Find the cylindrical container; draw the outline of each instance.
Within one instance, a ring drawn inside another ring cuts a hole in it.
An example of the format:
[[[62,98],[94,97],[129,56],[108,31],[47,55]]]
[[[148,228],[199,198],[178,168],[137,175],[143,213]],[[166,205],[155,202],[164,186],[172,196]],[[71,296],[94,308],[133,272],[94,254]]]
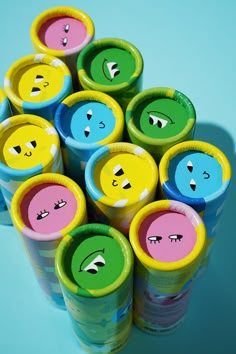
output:
[[[189,302],[192,287],[197,276],[204,251],[206,236],[205,225],[197,212],[189,206],[181,202],[169,200],[160,200],[148,204],[138,211],[131,222],[129,236],[135,255],[134,284],[134,322],[142,330],[154,335],[170,333],[178,327],[183,321]]]
[[[54,123],[61,139],[62,152],[66,176],[67,175],[78,182],[82,186],[84,186],[84,172],[86,164],[92,154],[102,146],[111,143],[122,140],[124,125],[124,115],[122,110],[118,103],[111,97],[101,92],[87,90],[75,93],[65,98],[56,110]]]
[[[130,101],[125,114],[127,133],[130,141],[142,147],[152,154],[156,161],[158,163],[165,152],[172,146],[182,141],[189,140],[193,138],[196,119],[196,115],[194,107],[191,101],[183,93],[171,88],[156,87],[158,88],[147,89],[138,94]]]
[[[207,230],[207,242],[206,253],[202,265],[207,265],[210,253],[213,245],[213,241],[217,233],[217,228],[224,208],[224,204],[231,178],[231,167],[227,158],[223,152],[215,146],[206,142],[194,140],[180,143],[170,148],[164,155],[160,162],[159,168],[160,176],[160,193],[164,198],[177,200],[185,203],[191,206],[201,215]]]
[[[114,98],[121,106],[125,110],[129,101],[141,90],[142,83],[143,63],[143,59],[141,54],[137,48],[132,44],[124,40],[115,38],[103,38],[94,41],[84,48],[79,55],[77,62],[77,66],[79,82],[83,89],[100,91],[106,93]]]
[[[12,112],[11,108],[10,103],[6,94],[2,88],[0,86],[0,122],[1,122],[7,118],[10,118],[8,117],[12,116]]]
[[[131,246],[125,236],[115,229],[106,225],[100,224],[92,223],[84,225],[78,227],[65,236],[58,247],[56,255],[56,270],[61,286],[68,312],[72,321],[73,330],[81,345],[85,350],[91,353],[113,353],[119,351],[126,345],[132,326],[132,299],[133,277],[133,254]]]
[[[4,87],[7,95],[11,103],[14,114],[34,114],[42,117],[50,121],[53,120],[55,111],[59,103],[68,95],[72,93],[72,84],[71,73],[65,64],[57,58],[46,54],[38,53],[40,54],[32,54],[19,59],[9,68],[5,76],[4,83]]]
[[[122,142],[117,142],[100,148],[92,155],[87,164],[85,170],[85,178],[88,201],[90,205],[91,218],[100,222],[111,225],[127,235],[131,221],[138,210],[148,203],[154,200],[158,179],[158,169],[154,160],[150,154],[142,148],[134,144]]]
[[[20,234],[32,265],[37,279],[47,298],[54,304],[59,307],[65,307],[63,298],[59,282],[55,272],[55,256],[57,247],[63,236],[78,226],[87,222],[87,216],[85,196],[81,189],[73,180],[61,174],[53,173],[44,173],[30,178],[21,185],[13,196],[11,212],[13,223]]]
[[[63,166],[61,153],[59,136],[53,125],[47,120],[35,115],[22,114],[14,116],[4,120],[0,125],[0,184],[3,195],[8,208],[10,210],[11,199],[18,187],[26,180],[34,175],[41,174],[47,172],[54,172],[63,173]]]
[[[92,19],[85,13],[79,9],[67,6],[56,6],[58,7],[51,8],[43,12],[38,16],[37,16],[32,24],[30,33],[35,52],[47,54],[57,57],[66,63],[72,74],[75,89],[78,85],[78,77],[76,67],[77,58],[81,50],[93,40],[95,30]]]
[[[3,89],[0,86],[0,122],[13,115],[11,110],[10,103]],[[0,224],[8,225],[12,224],[12,222],[3,196],[1,190],[1,186],[0,188]]]

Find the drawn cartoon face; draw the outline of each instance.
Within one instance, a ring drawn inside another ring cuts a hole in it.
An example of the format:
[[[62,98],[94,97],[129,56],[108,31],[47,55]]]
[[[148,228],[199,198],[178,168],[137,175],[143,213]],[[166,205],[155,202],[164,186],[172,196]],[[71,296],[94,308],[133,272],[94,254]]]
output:
[[[62,72],[55,67],[46,64],[40,63],[34,65],[28,66],[23,70],[19,74],[18,89],[19,95],[23,101],[38,103],[43,102],[49,100],[53,98],[58,94],[59,94],[63,86],[64,81],[64,77]]]
[[[183,153],[178,158],[173,159],[173,163],[170,164],[170,171],[169,175],[173,175],[175,185],[182,195],[193,198],[203,198],[208,196],[217,191],[221,187],[222,183],[222,169],[218,161],[213,157],[205,153],[197,152],[191,151],[193,152]],[[173,172],[172,169],[176,169]]]
[[[135,61],[131,54],[123,49],[115,48],[108,48],[98,52],[93,59],[91,63],[90,72],[92,79],[96,82],[100,84],[109,85],[115,85],[127,82],[135,71]]]
[[[2,155],[1,160],[8,166],[12,168],[19,169],[25,169],[32,168],[40,164],[42,164],[43,156],[50,154],[51,145],[51,141],[50,137],[45,130],[41,128],[34,125],[24,124],[26,125],[21,125],[8,130],[1,140],[0,145],[0,151],[2,151]]]
[[[151,214],[143,223],[140,229],[139,234],[140,243],[145,252],[153,258],[162,262],[172,262],[180,260],[190,254],[193,249],[196,242],[196,232],[192,224],[185,215],[184,215],[177,212],[167,211]]]
[[[140,109],[136,114],[135,120],[138,127],[144,134],[152,138],[169,138],[174,136],[178,134],[183,130],[187,123],[187,113],[182,105],[175,101],[167,98],[157,99],[152,101],[146,105],[143,105]]]
[[[23,200],[21,206],[21,212],[26,225],[36,232],[44,234],[48,234],[62,230],[65,227],[69,225],[74,218],[77,210],[77,202],[72,192],[62,185],[52,184],[47,183],[34,188],[29,192]]]
[[[142,159],[135,155],[127,153],[122,153],[115,155],[105,162],[100,174],[100,179],[101,187],[105,195],[117,201],[127,199],[130,201],[138,200],[137,201],[141,200],[148,195],[148,187],[151,183],[151,177],[149,171],[149,167],[147,163]]]
[[[86,101],[85,102],[76,104],[70,108],[67,112],[65,116],[65,120],[70,120],[70,130],[72,135],[74,139],[80,142],[89,144],[98,142],[104,139],[111,134],[115,126],[115,118],[113,114],[111,109],[105,105],[99,102],[91,101],[92,102]]]
[[[102,236],[96,235],[83,240],[76,249],[72,257],[71,268],[74,279],[79,286],[85,289],[101,289],[113,283],[119,276],[123,270],[124,262],[124,257],[121,249],[119,245],[112,237],[101,235]]]
[[[76,47],[83,43],[87,35],[87,31],[86,27],[82,22],[77,19],[66,16],[61,17],[56,17],[49,20],[42,25],[39,31],[39,37],[42,43],[48,47],[52,49],[65,51]]]

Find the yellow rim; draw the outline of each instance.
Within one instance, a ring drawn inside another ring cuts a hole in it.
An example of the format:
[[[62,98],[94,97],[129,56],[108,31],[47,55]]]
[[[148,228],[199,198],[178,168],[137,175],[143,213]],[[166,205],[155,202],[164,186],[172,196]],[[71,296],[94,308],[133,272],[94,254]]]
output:
[[[85,197],[80,187],[71,179],[63,175],[55,173],[43,173],[45,174],[33,176],[21,184],[16,191],[13,197],[11,207],[11,215],[15,225],[17,229],[21,232],[26,226],[23,221],[21,216],[20,207],[22,201],[26,194],[33,188],[41,184],[46,183],[54,183],[59,184],[66,187],[73,193],[75,197],[78,202],[79,207],[72,222],[64,228],[58,232],[58,238],[68,233],[77,226],[82,223],[86,221],[87,214],[86,211],[86,204]],[[37,232],[35,232],[35,235],[37,239]],[[44,234],[44,240],[47,241]]]
[[[115,128],[109,136],[102,140],[98,141],[99,144],[105,145],[115,141],[122,135],[121,132],[123,132],[124,124],[124,115],[122,110],[118,103],[111,97],[108,95],[102,92],[89,90],[87,90],[83,91],[77,92],[65,98],[62,102],[64,104],[68,106],[68,107],[72,107],[75,104],[81,101],[87,100],[90,101],[97,101],[102,103],[111,109],[113,113],[116,120]]]
[[[169,149],[163,156],[161,160],[159,165],[160,179],[161,184],[165,183],[169,178],[168,176],[168,172],[170,161],[179,154],[190,150],[199,151],[207,154],[213,157],[218,161],[222,168],[222,175],[223,183],[231,178],[231,166],[227,158],[223,152],[215,146],[206,142],[194,140],[179,143]]]
[[[78,9],[72,7],[66,6],[59,6],[47,10],[43,12],[36,18],[32,24],[30,32],[31,39],[35,47],[39,52],[43,53],[47,53],[54,56],[59,57],[65,57],[65,51],[56,50],[48,47],[42,43],[38,36],[39,30],[42,24],[53,18],[58,17],[67,16],[75,18],[84,23],[87,29],[87,33],[90,38],[86,40],[86,43],[82,43],[79,47],[75,47],[74,50],[76,52],[82,49],[82,47],[93,38],[95,30],[93,22],[89,16],[84,12]]]
[[[4,122],[0,123],[0,139],[1,139],[6,130],[10,129],[18,125],[30,124],[41,128],[45,130],[50,138],[51,142],[51,144],[56,146],[57,150],[57,155],[60,150],[60,142],[58,134],[56,130],[52,124],[50,122],[43,118],[39,116],[28,114],[19,114],[6,119]],[[52,165],[52,155],[46,155],[44,161],[42,161],[42,165],[45,171],[51,163]],[[17,170],[13,168],[6,166],[4,167],[12,171]],[[0,166],[2,164],[1,160],[0,162]]]
[[[156,270],[165,271],[173,271],[189,266],[197,260],[203,253],[205,245],[206,239],[206,232],[205,227],[199,215],[192,208],[185,204],[181,202],[170,200],[158,200],[160,201],[153,202],[140,209],[133,219],[130,226],[129,236],[131,244],[135,253],[137,257],[141,262],[145,266]],[[178,261],[172,262],[161,262],[154,259],[149,256],[142,248],[139,241],[139,230],[140,226],[145,219],[151,214],[158,212],[165,211],[175,211],[187,216],[192,223],[195,228],[197,236],[196,243],[193,249],[189,255],[182,259]]]
[[[150,187],[148,190],[148,196],[152,195],[155,191],[158,180],[158,169],[155,161],[151,155],[144,149],[134,144],[123,142],[116,142],[107,145],[103,147],[103,150],[99,149],[95,154],[96,159],[91,158],[88,170],[88,175],[90,175],[89,181],[87,180],[90,191],[93,196],[94,200],[97,200],[107,206],[114,207],[115,200],[109,196],[104,195],[100,196],[101,192],[93,181],[92,176],[98,162],[108,155],[115,153],[124,153],[122,152],[133,154],[142,159],[148,164],[150,168],[151,178],[152,178]],[[130,207],[135,204],[139,201],[138,197],[137,199],[129,201],[128,206]]]
[[[45,54],[31,54],[20,59],[15,62],[8,70],[4,79],[4,88],[7,95],[12,102],[18,107],[22,107],[24,101],[13,91],[12,87],[15,86],[11,83],[13,83],[17,74],[25,67],[35,65],[33,64],[40,63],[45,64],[51,66],[55,66],[58,70],[62,71],[63,75],[70,77],[71,74],[68,68],[64,63],[64,62],[54,56],[49,55]]]

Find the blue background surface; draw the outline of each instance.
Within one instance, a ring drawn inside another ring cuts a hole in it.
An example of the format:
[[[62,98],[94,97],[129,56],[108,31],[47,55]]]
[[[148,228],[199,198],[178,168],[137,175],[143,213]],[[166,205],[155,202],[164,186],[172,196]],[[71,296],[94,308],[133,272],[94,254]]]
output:
[[[143,333],[134,327],[128,345],[121,353],[177,354],[212,354],[236,354],[235,330],[236,306],[235,298],[236,288],[236,279],[235,274],[236,262],[235,203],[236,198],[235,177],[235,152],[236,130],[235,108],[236,58],[235,40],[236,26],[236,2],[228,0],[169,1],[149,0],[144,1],[122,0],[115,2],[107,0],[51,1],[14,0],[0,2],[1,21],[0,26],[1,40],[0,59],[0,83],[2,87],[6,71],[20,57],[33,53],[29,32],[31,24],[35,17],[48,8],[60,5],[68,5],[77,7],[88,13],[95,23],[96,38],[113,37],[126,39],[135,45],[141,51],[144,60],[143,89],[162,86],[174,88],[184,93],[192,100],[197,112],[197,124],[195,138],[214,144],[226,154],[232,166],[233,178],[220,225],[218,234],[207,271],[194,287],[189,309],[184,324],[172,335],[161,337],[154,337]],[[47,354],[51,353],[64,354],[84,354],[73,335],[68,314],[51,306],[44,298],[39,288],[28,260],[18,236],[13,227],[0,226],[0,354]]]

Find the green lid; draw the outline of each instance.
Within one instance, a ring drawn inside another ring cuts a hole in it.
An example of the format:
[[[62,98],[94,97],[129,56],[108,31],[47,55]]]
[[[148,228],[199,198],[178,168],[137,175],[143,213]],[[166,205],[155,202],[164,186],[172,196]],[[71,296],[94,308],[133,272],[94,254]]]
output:
[[[124,235],[117,230],[107,225],[99,224],[87,224],[78,227],[68,234],[61,242],[58,248],[56,259],[56,268],[59,279],[68,290],[79,295],[96,297],[105,295],[116,290],[122,283],[126,279],[132,268],[133,257],[131,247]]]
[[[195,124],[196,116],[194,107],[190,100],[182,93],[176,90],[169,88],[163,88],[159,87],[142,91],[131,100],[127,108],[126,115],[126,121],[129,133],[137,139],[151,145],[156,146],[164,144],[174,143],[185,138],[192,130]]]
[[[77,64],[77,68],[80,82],[83,88],[96,90],[109,93],[125,90],[134,85],[141,75],[143,70],[143,60],[141,54],[135,46],[125,40],[113,38],[106,38],[98,40],[92,42],[82,50],[78,58]]]

